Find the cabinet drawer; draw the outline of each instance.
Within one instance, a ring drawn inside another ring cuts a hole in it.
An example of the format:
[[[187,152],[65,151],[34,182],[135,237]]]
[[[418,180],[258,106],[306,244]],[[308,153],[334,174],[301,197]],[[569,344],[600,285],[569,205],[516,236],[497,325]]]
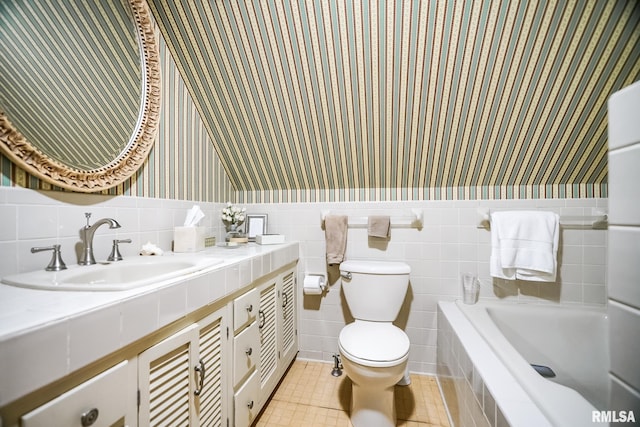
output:
[[[52,426],[55,420],[55,425],[70,427],[81,427],[88,424],[93,427],[106,426],[111,426],[121,419],[125,419],[125,424],[133,425],[135,416],[131,420],[131,415],[126,413],[130,402],[135,402],[135,385],[132,381],[134,377],[129,375],[129,365],[126,360],[115,366],[21,417],[21,426],[28,427]]]
[[[234,300],[234,331],[237,332],[244,326],[249,324],[255,320],[259,309],[260,298],[258,290],[254,289]]]
[[[260,409],[258,405],[259,387],[259,377],[255,371],[248,380],[243,385],[234,396],[234,412],[235,414],[234,427],[249,427],[259,412]]]
[[[234,386],[239,384],[253,368],[260,359],[259,330],[257,322],[253,322],[249,327],[244,330],[234,338]]]

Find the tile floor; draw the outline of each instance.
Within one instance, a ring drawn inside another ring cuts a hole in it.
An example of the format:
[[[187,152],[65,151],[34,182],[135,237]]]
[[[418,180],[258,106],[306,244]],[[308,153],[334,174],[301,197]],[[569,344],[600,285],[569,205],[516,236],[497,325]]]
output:
[[[332,364],[300,360],[296,360],[292,365],[254,425],[258,427],[284,426],[307,427],[315,426],[322,427],[336,426],[345,427],[351,426],[349,419],[349,410],[351,395],[351,382],[345,374],[337,378],[331,375]],[[450,426],[435,377],[412,374],[410,386],[396,386],[395,393],[398,426],[410,427],[425,426]]]

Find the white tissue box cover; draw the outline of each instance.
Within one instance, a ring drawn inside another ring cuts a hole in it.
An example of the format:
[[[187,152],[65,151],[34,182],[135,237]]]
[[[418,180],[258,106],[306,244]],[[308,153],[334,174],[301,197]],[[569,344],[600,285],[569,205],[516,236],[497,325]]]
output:
[[[182,226],[174,228],[174,239],[173,252],[194,252],[204,250],[205,246],[205,227],[189,227]]]
[[[278,234],[258,234],[255,238],[256,243],[261,245],[276,244],[284,243],[285,239],[284,235]]]

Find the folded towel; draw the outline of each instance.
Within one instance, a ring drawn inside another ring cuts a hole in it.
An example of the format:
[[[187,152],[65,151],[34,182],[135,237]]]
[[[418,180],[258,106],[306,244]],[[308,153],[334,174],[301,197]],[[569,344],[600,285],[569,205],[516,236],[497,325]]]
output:
[[[347,216],[333,215],[329,215],[325,217],[326,256],[328,265],[339,264],[344,261],[344,256],[346,248],[348,219]]]
[[[384,238],[388,238],[390,233],[390,216],[368,216],[368,236]]]
[[[507,211],[491,213],[491,231],[492,249],[490,261],[490,273],[494,277],[512,280],[519,279],[533,281],[554,282],[556,278],[558,244],[559,240],[559,216],[553,212],[533,211]]]

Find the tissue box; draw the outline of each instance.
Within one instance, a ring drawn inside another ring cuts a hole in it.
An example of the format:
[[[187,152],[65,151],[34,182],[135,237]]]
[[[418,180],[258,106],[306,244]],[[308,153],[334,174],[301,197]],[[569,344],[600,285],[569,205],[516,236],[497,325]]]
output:
[[[278,234],[259,234],[255,236],[255,240],[257,244],[265,245],[272,244],[277,244],[284,243],[285,239],[284,235]]]
[[[173,252],[195,252],[203,250],[205,247],[205,227],[188,227],[183,226],[174,228],[174,237]]]

